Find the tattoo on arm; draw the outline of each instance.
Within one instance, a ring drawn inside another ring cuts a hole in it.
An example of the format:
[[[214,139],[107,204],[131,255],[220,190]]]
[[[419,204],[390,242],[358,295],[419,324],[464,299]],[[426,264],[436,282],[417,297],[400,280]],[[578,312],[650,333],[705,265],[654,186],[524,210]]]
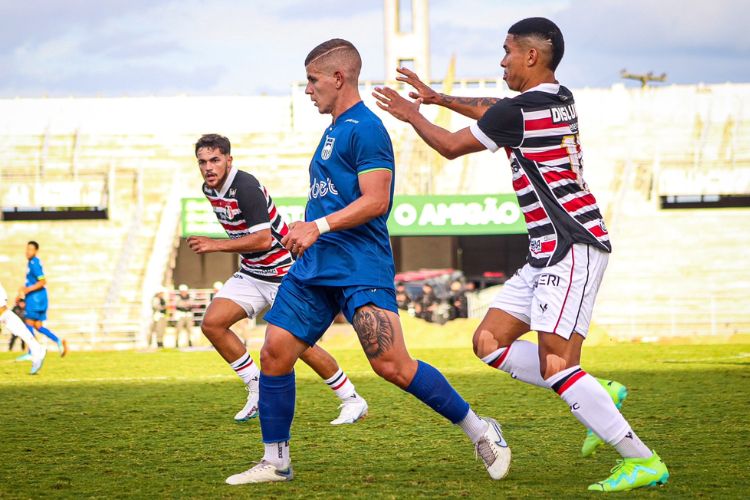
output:
[[[489,107],[497,103],[501,98],[483,97],[476,98],[466,97],[456,97],[447,95],[443,95],[443,101],[445,105],[453,104],[477,107]]]
[[[387,314],[382,310],[371,307],[362,307],[355,314],[353,320],[353,326],[357,334],[366,355],[368,359],[373,359],[378,357],[390,349],[393,343],[393,328]]]

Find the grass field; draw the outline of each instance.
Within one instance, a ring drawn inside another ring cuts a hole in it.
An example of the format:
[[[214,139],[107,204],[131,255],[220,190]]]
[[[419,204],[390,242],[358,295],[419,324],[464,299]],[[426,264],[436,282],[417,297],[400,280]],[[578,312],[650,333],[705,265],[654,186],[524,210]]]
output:
[[[617,455],[609,448],[586,460],[578,455],[584,431],[553,392],[530,387],[483,366],[467,349],[414,349],[414,354],[440,368],[480,414],[495,416],[502,424],[515,459],[508,479],[492,483],[464,435],[414,399],[372,376],[362,352],[351,349],[333,351],[370,404],[370,418],[353,426],[331,427],[328,422],[337,415],[337,400],[306,366],[297,366],[298,394],[292,453],[297,478],[291,483],[235,487],[224,485],[226,476],[243,470],[262,455],[258,421],[236,425],[231,418],[244,402],[242,385],[214,353],[169,350],[156,353],[117,352],[75,353],[63,360],[53,351],[40,376],[27,376],[29,364],[13,362],[16,354],[0,353],[0,498],[65,497],[144,497],[259,498],[280,497],[351,498],[457,497],[478,498],[579,498],[588,495],[587,484],[605,478]],[[636,492],[632,496],[738,498],[750,496],[748,473],[750,430],[750,344],[702,346],[631,345],[591,347],[584,352],[584,368],[596,375],[614,378],[627,384],[631,392],[623,412],[644,440],[656,449],[670,467],[671,479],[667,487]]]

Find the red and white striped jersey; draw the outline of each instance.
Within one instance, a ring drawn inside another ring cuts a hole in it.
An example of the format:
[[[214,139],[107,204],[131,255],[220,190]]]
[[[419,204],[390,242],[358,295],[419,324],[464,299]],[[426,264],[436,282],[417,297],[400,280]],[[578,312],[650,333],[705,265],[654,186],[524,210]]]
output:
[[[267,251],[241,254],[239,271],[260,280],[279,283],[293,263],[293,256],[281,243],[281,239],[289,232],[287,226],[268,192],[252,174],[233,168],[219,192],[204,185],[203,192],[211,204],[218,220],[225,230],[229,238],[236,239],[269,228],[273,239],[272,247]]]
[[[513,173],[513,186],[526,222],[530,243],[528,261],[532,267],[547,267],[560,261],[574,243],[590,244],[611,253],[609,236],[596,201],[583,179],[583,163],[575,105],[572,93],[560,84],[542,84],[512,98],[502,99],[490,108],[481,119],[470,127],[471,132],[483,145],[493,152],[505,147]]]

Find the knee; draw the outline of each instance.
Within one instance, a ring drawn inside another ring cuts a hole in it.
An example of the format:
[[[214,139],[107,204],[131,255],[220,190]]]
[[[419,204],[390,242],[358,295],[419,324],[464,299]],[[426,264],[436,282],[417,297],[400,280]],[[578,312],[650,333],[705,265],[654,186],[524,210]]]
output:
[[[372,367],[376,374],[385,380],[399,387],[404,388],[409,385],[410,379],[404,367],[399,363],[388,361],[371,362]]]
[[[276,376],[285,375],[293,370],[294,360],[289,360],[289,352],[274,342],[267,339],[260,351],[260,366],[263,373],[267,375]]]
[[[473,349],[476,356],[481,359],[487,356],[501,347],[500,343],[491,331],[480,326],[475,332],[473,338]]]
[[[201,331],[206,337],[210,339],[214,338],[222,332],[224,331],[225,327],[218,321],[214,318],[210,316],[206,316],[201,323]]]
[[[543,379],[547,380],[554,375],[564,370],[573,365],[569,363],[565,358],[555,354],[546,354],[540,357],[540,373]]]

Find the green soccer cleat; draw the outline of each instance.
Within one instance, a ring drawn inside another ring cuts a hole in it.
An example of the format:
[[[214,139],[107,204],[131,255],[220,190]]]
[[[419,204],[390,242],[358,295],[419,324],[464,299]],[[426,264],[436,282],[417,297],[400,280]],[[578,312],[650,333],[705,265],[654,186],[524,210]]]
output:
[[[615,381],[602,379],[596,379],[603,386],[610,396],[618,410],[621,409],[622,405],[628,394],[627,388],[622,384]],[[593,455],[597,448],[605,443],[594,433],[589,429],[587,429],[587,434],[581,450],[582,457],[587,457]]]
[[[626,491],[643,487],[648,487],[667,484],[669,476],[668,468],[655,451],[652,456],[648,458],[626,458],[619,460],[617,465],[611,470],[612,474],[606,480],[589,485],[588,490],[605,492]]]

